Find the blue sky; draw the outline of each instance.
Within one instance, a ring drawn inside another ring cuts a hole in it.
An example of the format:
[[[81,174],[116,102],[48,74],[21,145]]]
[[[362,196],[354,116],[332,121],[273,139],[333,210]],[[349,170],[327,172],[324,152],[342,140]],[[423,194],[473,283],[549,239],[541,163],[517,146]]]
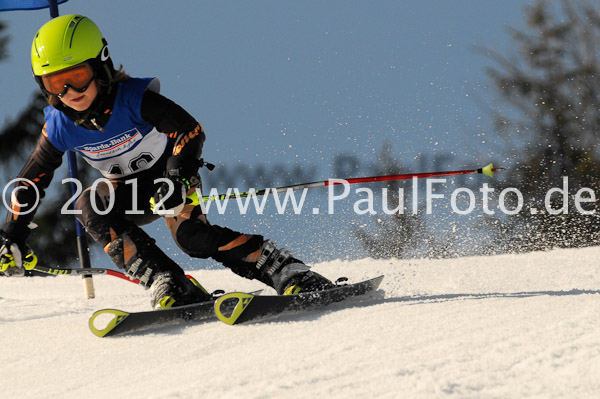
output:
[[[61,14],[79,13],[93,18],[108,40],[114,62],[123,65],[132,76],[159,76],[163,93],[183,106],[202,123],[207,134],[204,158],[232,169],[236,164],[289,165],[309,165],[317,168],[316,181],[331,178],[333,159],[340,153],[354,154],[365,164],[374,162],[384,142],[391,144],[394,156],[403,161],[409,170],[415,169],[419,155],[447,155],[446,168],[478,168],[492,160],[502,164],[503,157],[491,134],[491,114],[478,101],[495,110],[497,99],[483,70],[491,61],[473,49],[478,45],[504,52],[510,48],[507,26],[522,27],[525,1],[490,2],[486,1],[252,1],[94,1],[72,0],[58,7]],[[369,223],[368,216],[330,217],[284,215],[216,217],[212,221],[246,231],[261,231],[310,261],[362,256],[358,245],[354,245],[347,227],[349,217],[359,224]],[[29,54],[32,36],[49,17],[48,10],[1,13],[11,36],[8,60],[0,64],[2,100],[0,119],[3,123],[16,115],[37,88],[31,74]],[[309,201],[322,202],[327,192],[309,192]],[[162,237],[162,225],[155,233]]]

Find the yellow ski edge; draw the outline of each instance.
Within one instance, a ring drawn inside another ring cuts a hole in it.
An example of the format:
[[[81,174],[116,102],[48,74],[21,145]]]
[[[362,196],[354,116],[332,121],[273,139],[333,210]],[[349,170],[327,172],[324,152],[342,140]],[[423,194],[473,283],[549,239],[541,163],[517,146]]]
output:
[[[251,301],[255,295],[239,292],[232,292],[224,295],[218,298],[215,302],[214,308],[217,318],[221,321],[227,324],[231,325],[235,324],[238,319]],[[230,316],[226,316],[226,315],[222,313],[221,309],[224,302],[233,299],[237,299],[237,302]]]
[[[89,327],[93,334],[99,337],[104,337],[108,334],[117,326],[130,315],[128,314],[130,313],[115,309],[104,309],[95,312],[89,319]],[[100,316],[106,314],[111,314],[113,317],[104,328],[100,329],[96,328],[94,324],[95,319]]]

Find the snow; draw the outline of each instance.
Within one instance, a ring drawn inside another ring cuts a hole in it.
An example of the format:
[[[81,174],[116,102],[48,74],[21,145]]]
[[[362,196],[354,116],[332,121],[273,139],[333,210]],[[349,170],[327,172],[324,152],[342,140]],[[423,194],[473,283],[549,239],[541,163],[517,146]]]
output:
[[[380,290],[365,301],[340,304],[306,314],[287,315],[265,322],[235,326],[214,322],[165,328],[151,333],[100,339],[89,333],[87,322],[94,310],[109,306],[132,311],[149,309],[149,293],[130,283],[108,276],[94,277],[97,299],[84,300],[81,278],[66,276],[43,278],[0,278],[0,357],[2,364],[1,398],[284,398],[600,398],[600,247],[511,255],[435,260],[382,260],[332,261],[315,265],[314,270],[331,277],[344,275],[355,281],[386,274]],[[242,279],[225,269],[191,272],[207,289],[248,290],[262,288],[261,283]]]

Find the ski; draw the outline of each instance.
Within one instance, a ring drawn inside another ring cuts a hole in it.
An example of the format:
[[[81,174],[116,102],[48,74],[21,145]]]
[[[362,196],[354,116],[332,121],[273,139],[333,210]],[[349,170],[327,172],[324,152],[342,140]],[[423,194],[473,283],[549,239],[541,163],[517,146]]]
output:
[[[94,335],[101,337],[124,335],[132,333],[146,331],[162,327],[171,326],[193,321],[194,322],[201,322],[215,319],[214,308],[214,300],[168,309],[137,312],[128,312],[117,309],[105,309],[99,310],[93,313],[89,320],[89,328]],[[258,295],[262,290],[251,293],[250,295]],[[103,324],[103,327],[96,327],[97,322]]]
[[[309,310],[321,307],[353,297],[365,294],[378,288],[384,276],[383,275],[375,278],[357,283],[337,286],[328,290],[309,292],[291,295],[257,296],[247,293],[235,292],[223,295],[216,300],[214,305],[217,318],[224,323],[232,325],[279,315],[285,312],[293,312]]]
[[[128,312],[116,309],[104,309],[96,311],[91,317],[89,321],[89,327],[93,334],[99,337],[103,337],[120,335],[142,331],[165,326],[178,324],[187,321],[200,321],[212,318],[214,317],[213,306],[214,308],[214,301],[208,301],[169,309],[138,312]],[[97,318],[101,317],[111,316],[105,327],[101,328],[97,328],[94,324]]]

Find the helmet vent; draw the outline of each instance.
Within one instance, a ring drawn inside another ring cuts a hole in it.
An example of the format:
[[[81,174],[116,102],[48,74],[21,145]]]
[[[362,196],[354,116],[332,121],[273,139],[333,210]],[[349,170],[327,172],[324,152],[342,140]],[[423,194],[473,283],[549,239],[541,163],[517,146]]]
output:
[[[75,30],[76,29],[78,24],[82,19],[81,17],[76,17],[70,22],[69,27],[69,28],[73,28],[70,39],[69,44],[69,48],[72,48]]]
[[[71,28],[75,26],[79,21],[82,17],[80,16],[75,15],[71,21],[70,20],[69,28]]]

